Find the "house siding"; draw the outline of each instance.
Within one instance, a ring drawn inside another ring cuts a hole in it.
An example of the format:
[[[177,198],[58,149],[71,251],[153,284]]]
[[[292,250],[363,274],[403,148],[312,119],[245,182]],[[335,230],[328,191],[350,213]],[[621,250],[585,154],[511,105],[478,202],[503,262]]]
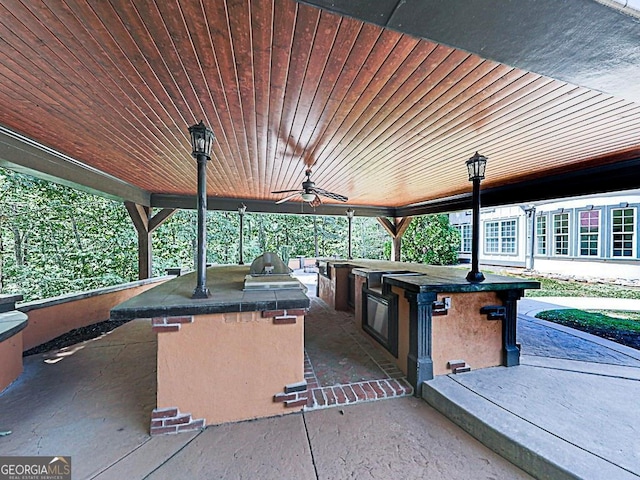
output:
[[[576,198],[535,204],[510,206],[482,209],[480,216],[480,246],[479,259],[481,263],[488,265],[532,268],[539,272],[578,276],[633,280],[640,280],[640,191],[633,192]],[[496,226],[508,225],[502,232],[508,231],[515,220],[515,251],[496,251]],[[451,223],[461,229],[472,221],[470,211],[450,213]],[[541,240],[535,233],[540,216],[546,218],[546,253],[538,252]],[[462,263],[470,260],[470,252],[461,251],[459,257]]]

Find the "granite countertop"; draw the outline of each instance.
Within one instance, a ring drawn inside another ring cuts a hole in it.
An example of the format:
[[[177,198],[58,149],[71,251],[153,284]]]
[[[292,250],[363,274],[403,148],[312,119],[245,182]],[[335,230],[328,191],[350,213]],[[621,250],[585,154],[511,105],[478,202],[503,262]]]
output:
[[[520,289],[540,289],[540,283],[536,281],[490,274],[485,274],[485,281],[478,283],[469,282],[466,278],[468,269],[449,266],[438,266],[404,262],[395,262],[379,260],[357,259],[352,260],[336,259],[319,259],[319,261],[338,266],[354,266],[354,273],[366,276],[372,273],[383,272],[390,272],[383,275],[383,283],[398,286],[406,290],[416,292],[466,292],[489,291]],[[416,274],[406,275],[399,272],[412,272]],[[395,276],[393,272],[398,272]]]
[[[193,272],[170,280],[114,307],[111,311],[111,319],[120,320],[138,318],[149,318],[167,316],[197,315],[218,313],[275,310],[309,308],[309,300],[302,289],[276,289],[265,291],[243,291],[245,277],[249,272],[249,266],[230,265],[207,268],[207,286],[211,292],[211,297],[206,299],[192,299],[191,296],[197,283],[197,273]]]
[[[25,328],[28,323],[28,318],[26,314],[18,311],[10,311],[1,313],[0,314],[0,342],[10,338]]]
[[[0,294],[0,312],[5,312],[15,310],[15,304],[23,299],[23,295],[19,294]]]

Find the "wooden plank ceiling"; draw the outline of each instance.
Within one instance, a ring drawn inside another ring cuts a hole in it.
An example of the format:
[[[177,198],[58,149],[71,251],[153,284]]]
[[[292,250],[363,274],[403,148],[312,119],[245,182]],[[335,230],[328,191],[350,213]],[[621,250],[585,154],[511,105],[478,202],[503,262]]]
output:
[[[135,0],[4,0],[0,5],[0,124],[150,193],[192,195],[196,192],[195,160],[191,159],[187,128],[201,119],[211,126],[217,138],[208,171],[208,195],[230,199],[278,200],[270,191],[300,187],[306,168],[312,167],[316,186],[348,196],[350,205],[398,207],[469,192],[464,161],[477,150],[489,158],[485,189],[583,167],[607,164],[640,156],[640,104],[503,65],[465,52],[287,0]]]

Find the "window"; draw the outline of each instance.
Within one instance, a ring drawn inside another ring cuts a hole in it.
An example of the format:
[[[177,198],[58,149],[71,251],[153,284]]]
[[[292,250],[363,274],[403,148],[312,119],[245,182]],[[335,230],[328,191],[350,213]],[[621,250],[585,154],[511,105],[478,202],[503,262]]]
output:
[[[509,253],[513,254],[516,253],[516,220],[510,220],[501,222],[501,253]]]
[[[580,247],[579,251],[581,256],[599,256],[599,236],[600,212],[597,210],[592,210],[590,211],[583,211],[579,213],[580,224],[579,227],[579,237]]]
[[[485,253],[499,253],[499,222],[485,222]]]
[[[569,255],[569,213],[559,213],[553,215],[553,251],[554,255]]]
[[[634,235],[635,227],[634,208],[622,208],[612,210],[612,257],[630,257],[634,256]]]
[[[470,224],[455,225],[460,234],[461,243],[460,241],[459,251],[463,253],[470,253],[472,249],[472,225]]]
[[[542,215],[536,217],[536,242],[537,254],[542,255],[547,255],[547,217]]]
[[[517,220],[508,220],[485,222],[485,226],[484,249],[487,254],[492,253],[515,254],[517,249]]]

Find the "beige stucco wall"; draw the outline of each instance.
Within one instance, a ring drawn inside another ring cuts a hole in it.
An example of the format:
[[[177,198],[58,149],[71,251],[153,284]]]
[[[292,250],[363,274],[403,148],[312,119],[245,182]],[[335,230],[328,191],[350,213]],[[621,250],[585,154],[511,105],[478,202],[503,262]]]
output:
[[[433,317],[432,326],[432,348],[433,370],[434,375],[439,375],[451,373],[446,364],[451,360],[464,360],[474,370],[502,364],[502,320],[487,320],[487,316],[479,313],[481,307],[487,305],[502,305],[502,301],[498,297],[497,292],[477,292],[475,293],[455,293],[438,295],[438,301],[445,297],[451,297],[451,307],[447,315]]]
[[[29,320],[28,325],[23,331],[23,348],[26,350],[42,344],[74,329],[94,324],[109,319],[111,309],[117,305],[159,284],[155,282],[109,293],[99,294],[77,300],[72,299],[63,303],[31,309],[26,312]]]
[[[22,361],[23,341],[23,331],[22,331],[0,343],[0,393],[15,380],[22,373],[23,367]]]
[[[304,381],[304,316],[297,317],[295,324],[274,325],[271,318],[261,318],[261,312],[245,312],[196,316],[193,323],[183,324],[179,332],[158,333],[158,369],[157,408],[177,408],[184,413],[191,413],[194,419],[204,418],[206,425],[210,425],[276,415],[298,411],[303,407],[285,408],[282,402],[273,402],[273,395],[283,392],[284,386]]]

